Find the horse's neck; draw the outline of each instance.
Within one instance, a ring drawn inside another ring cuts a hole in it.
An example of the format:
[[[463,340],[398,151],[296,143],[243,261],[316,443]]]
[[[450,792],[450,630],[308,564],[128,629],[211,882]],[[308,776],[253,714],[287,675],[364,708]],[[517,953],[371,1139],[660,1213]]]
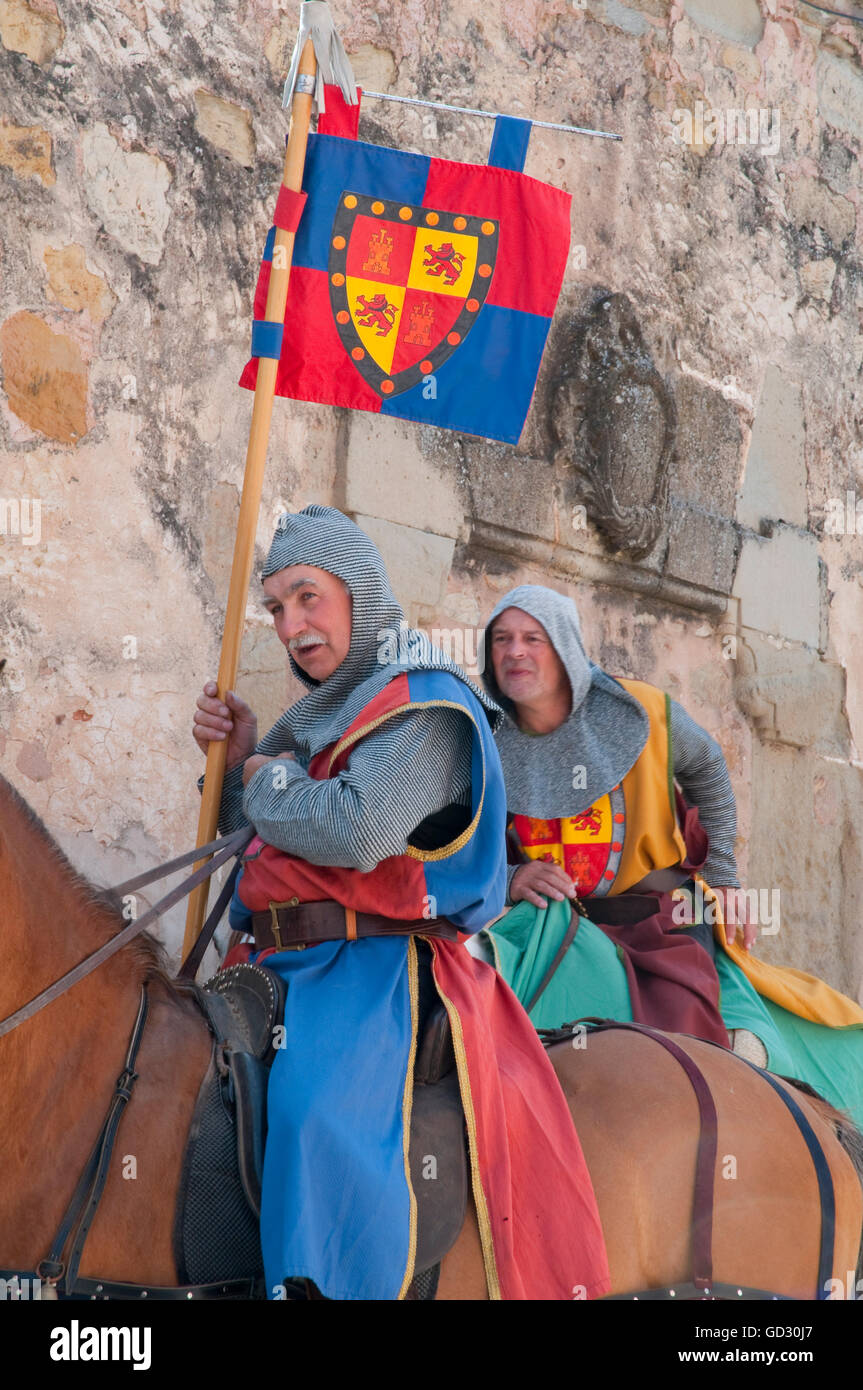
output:
[[[171,1284],[176,1278],[172,1240],[175,1198],[186,1137],[211,1044],[205,1021],[167,985],[148,950],[130,945],[0,1040],[0,1146],[4,1152],[0,1198],[0,1266],[30,1268],[45,1255],[115,1092],[139,1004],[142,980],[151,975],[149,1014],[136,1065],[140,1077],[121,1129],[126,1153],[140,1156],[141,1169],[136,1182],[128,1184],[115,1161],[86,1250],[91,1269],[117,1279],[139,1273],[146,1283]],[[124,921],[97,901],[0,778],[0,1019],[18,1009],[115,934]]]
[[[8,1012],[45,987],[110,938],[124,924],[120,918],[90,896],[60,856],[42,841],[41,833],[27,825],[16,826],[4,822],[2,852],[0,856],[0,900],[3,904],[3,933],[2,946],[5,958],[0,977],[0,1005]]]
[[[0,784],[0,902],[2,909],[0,988],[0,1019],[14,1012],[80,962],[121,928],[123,920],[95,900],[38,826],[33,823],[5,787]],[[131,1029],[135,1003],[140,993],[140,967],[128,950],[76,985],[0,1042],[19,1064],[3,1072],[14,1091],[50,1067],[52,1071],[74,1069],[89,1052],[89,1076],[97,1066],[94,1056],[94,1034],[105,1040]],[[117,1047],[110,1046],[110,1065],[116,1070]]]

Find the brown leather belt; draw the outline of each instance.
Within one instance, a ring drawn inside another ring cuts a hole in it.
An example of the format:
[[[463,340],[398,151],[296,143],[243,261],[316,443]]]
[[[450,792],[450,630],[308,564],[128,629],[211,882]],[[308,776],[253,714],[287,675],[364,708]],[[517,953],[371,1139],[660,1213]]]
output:
[[[331,900],[301,903],[295,898],[285,903],[271,902],[269,912],[253,912],[252,920],[256,949],[298,949],[329,940],[354,940],[365,937],[419,934],[457,941],[457,928],[445,918],[406,920],[394,919],[375,914],[357,912]]]

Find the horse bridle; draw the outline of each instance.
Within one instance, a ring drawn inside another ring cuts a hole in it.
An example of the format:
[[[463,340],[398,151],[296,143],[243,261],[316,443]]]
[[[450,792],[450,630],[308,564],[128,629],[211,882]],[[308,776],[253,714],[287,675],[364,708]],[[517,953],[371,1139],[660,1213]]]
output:
[[[0,1269],[0,1277],[7,1292],[36,1277],[40,1283],[40,1298],[58,1299],[58,1285],[63,1284],[63,1297],[159,1299],[183,1300],[221,1298],[253,1298],[256,1281],[247,1279],[202,1285],[174,1286],[146,1286],[79,1277],[78,1273],[84,1245],[103,1193],[119,1124],[138,1077],[135,1065],[148,1014],[147,987],[144,983],[124,1062],[102,1127],[81,1174],[46,1257],[32,1271]],[[240,865],[239,856],[255,832],[247,826],[227,837],[220,838],[129,880],[109,891],[118,899],[211,853],[215,855],[144,914],[23,1006],[0,1022],[0,1038],[25,1022],[123,948],[235,854],[238,858],[199,936],[178,972],[178,978],[193,979],[210,939],[228,903]],[[66,1261],[62,1258],[71,1235],[72,1243]]]

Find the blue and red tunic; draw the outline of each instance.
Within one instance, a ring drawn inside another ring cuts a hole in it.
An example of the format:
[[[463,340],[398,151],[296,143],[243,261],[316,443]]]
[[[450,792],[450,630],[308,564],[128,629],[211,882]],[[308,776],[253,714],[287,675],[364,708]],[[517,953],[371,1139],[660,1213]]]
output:
[[[261,1226],[266,1275],[274,1298],[284,1278],[311,1278],[326,1297],[338,1299],[403,1298],[414,1275],[417,1207],[409,1175],[408,1151],[418,1004],[417,946],[412,936],[325,942],[304,950],[260,952],[255,959],[288,981],[285,1036],[271,1071]],[[450,1018],[468,1135],[474,1195],[490,1298],[554,1299],[598,1296],[609,1289],[606,1255],[593,1190],[567,1104],[550,1063],[524,1011],[500,976],[456,942],[424,937],[432,948],[434,984]],[[449,845],[387,857],[369,872],[311,864],[256,840],[249,845],[238,894],[246,909],[265,910],[274,902],[335,900],[356,910],[406,920],[443,915],[469,934],[500,914],[505,896],[505,800],[501,767],[486,713],[468,685],[445,670],[418,670],[399,674],[366,706],[337,742],[314,756],[307,771],[315,780],[337,776],[349,765],[352,748],[387,720],[412,708],[457,707],[469,722],[472,741],[470,822]]]

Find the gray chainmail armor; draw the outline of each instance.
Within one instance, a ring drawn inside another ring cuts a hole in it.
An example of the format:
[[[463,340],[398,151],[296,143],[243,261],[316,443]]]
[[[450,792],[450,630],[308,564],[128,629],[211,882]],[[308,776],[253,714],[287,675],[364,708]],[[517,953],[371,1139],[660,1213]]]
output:
[[[734,847],[737,827],[736,802],[724,756],[718,743],[675,701],[670,700],[670,721],[674,778],[679,784],[688,803],[698,807],[700,819],[709,839],[709,854],[702,873],[712,887],[740,887]]]
[[[428,709],[396,716],[360,741],[351,751],[350,767],[337,777],[318,782],[307,775],[302,761],[280,760],[274,767],[285,770],[287,787],[274,789],[271,767],[260,768],[243,792],[241,763],[225,775],[218,827],[223,834],[250,823],[266,843],[313,863],[370,871],[385,857],[405,853],[408,838],[428,816],[454,803],[470,806],[471,727],[465,717],[450,709]],[[281,719],[259,742],[254,751],[272,757],[293,746],[284,736]]]

